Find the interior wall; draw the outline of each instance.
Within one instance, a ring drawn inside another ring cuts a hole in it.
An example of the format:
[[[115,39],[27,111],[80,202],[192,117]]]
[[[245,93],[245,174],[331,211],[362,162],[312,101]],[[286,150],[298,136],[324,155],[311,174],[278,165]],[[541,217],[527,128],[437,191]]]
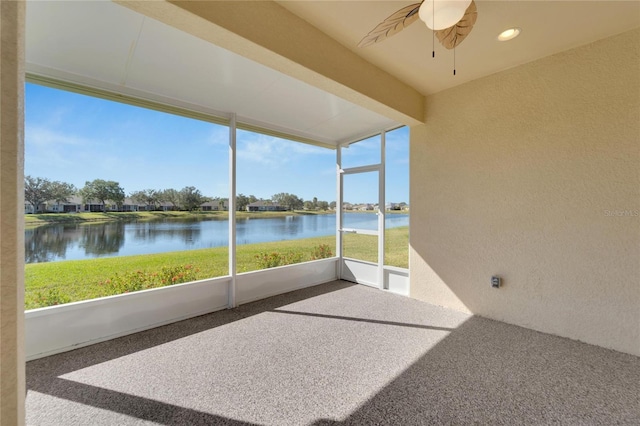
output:
[[[15,425],[24,424],[25,377],[24,352],[24,199],[23,174],[24,152],[23,140],[24,128],[24,30],[25,2],[9,2],[1,1],[0,6],[0,184],[0,425]]]
[[[410,170],[411,176],[411,296],[429,302],[640,356],[640,43],[640,28],[549,57],[444,91],[427,98],[426,124],[411,128]],[[502,276],[503,286],[496,290],[489,285],[492,274]]]

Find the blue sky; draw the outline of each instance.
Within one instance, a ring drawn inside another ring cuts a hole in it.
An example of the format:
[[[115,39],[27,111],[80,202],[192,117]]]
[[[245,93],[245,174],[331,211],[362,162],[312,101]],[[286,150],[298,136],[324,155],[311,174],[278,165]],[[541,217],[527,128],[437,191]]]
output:
[[[124,188],[127,195],[136,190],[196,187],[206,196],[228,197],[228,131],[226,127],[32,84],[26,84],[25,174],[72,183],[80,189],[86,181],[96,179],[115,180]],[[268,199],[275,193],[284,192],[293,193],[307,201],[315,198],[332,202],[336,198],[335,151],[239,130],[237,138],[237,192]],[[408,202],[408,128],[402,128],[387,134],[387,202]],[[378,201],[374,175],[348,176],[345,185],[345,201],[356,203]],[[379,141],[369,140],[351,146],[343,151],[343,166],[348,167],[379,162]]]

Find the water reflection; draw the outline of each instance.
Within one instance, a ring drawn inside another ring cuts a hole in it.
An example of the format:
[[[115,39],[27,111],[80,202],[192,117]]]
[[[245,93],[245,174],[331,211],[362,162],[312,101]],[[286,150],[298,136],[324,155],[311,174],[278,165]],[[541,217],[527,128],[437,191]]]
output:
[[[118,253],[123,246],[125,241],[125,224],[120,222],[105,223],[101,226],[82,226],[82,238],[80,244],[88,257],[96,257],[104,255]]]
[[[26,263],[32,263],[111,256],[123,256],[228,246],[228,220],[205,220],[195,218],[191,220],[174,220],[168,219],[148,222],[114,222],[79,225],[53,225],[25,230],[25,251]],[[244,244],[335,235],[335,215],[304,215],[275,218],[238,218],[236,224],[236,244]],[[359,213],[345,214],[345,227],[369,229],[377,229],[377,216],[373,214]],[[408,215],[388,215],[387,228],[408,225]]]
[[[46,262],[54,260],[57,258],[63,258],[69,245],[77,238],[73,231],[62,225],[53,225],[51,226],[43,227],[25,230],[25,263],[31,263]]]
[[[171,223],[157,222],[151,222],[130,224],[129,228],[133,241],[144,244],[152,244],[159,239],[174,239],[180,242],[186,246],[192,246],[198,242],[201,238],[202,228],[199,223],[200,221],[195,222],[175,222]]]

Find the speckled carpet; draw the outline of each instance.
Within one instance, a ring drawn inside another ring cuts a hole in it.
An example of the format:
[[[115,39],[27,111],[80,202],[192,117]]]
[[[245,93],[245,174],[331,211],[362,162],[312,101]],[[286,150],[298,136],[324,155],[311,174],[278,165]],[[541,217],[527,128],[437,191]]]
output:
[[[27,425],[244,425],[364,425],[499,424],[640,425],[640,358],[433,306],[419,301],[344,282],[333,282],[185,321],[27,363]]]

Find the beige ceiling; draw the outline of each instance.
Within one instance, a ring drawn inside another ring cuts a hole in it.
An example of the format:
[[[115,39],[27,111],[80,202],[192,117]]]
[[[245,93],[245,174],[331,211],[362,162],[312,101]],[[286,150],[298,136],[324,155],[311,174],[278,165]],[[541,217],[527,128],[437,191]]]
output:
[[[445,49],[436,42],[436,56],[432,59],[432,33],[420,20],[383,42],[363,49],[356,47],[361,38],[380,22],[397,10],[414,2],[409,1],[278,1],[282,6],[319,29],[368,61],[398,78],[425,95],[431,94],[475,79],[625,31],[640,26],[640,1],[491,1],[477,0],[478,18],[471,35],[456,49],[456,76],[453,75],[453,52]],[[499,32],[513,25],[522,28],[522,34],[510,42],[499,42],[496,38]]]

